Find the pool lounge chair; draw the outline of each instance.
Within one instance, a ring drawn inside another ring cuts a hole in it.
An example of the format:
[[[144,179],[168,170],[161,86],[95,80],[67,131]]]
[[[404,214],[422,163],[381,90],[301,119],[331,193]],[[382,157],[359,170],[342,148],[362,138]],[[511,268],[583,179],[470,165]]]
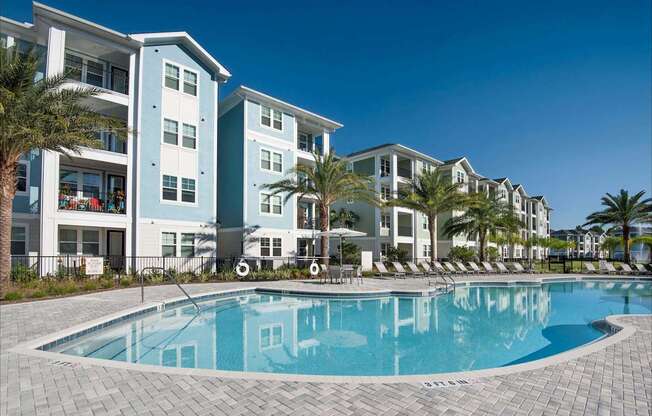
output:
[[[407,267],[409,268],[412,275],[421,277],[425,276],[425,273],[418,268],[417,265],[412,262],[406,262]]]
[[[601,268],[601,271],[605,271],[609,274],[622,274],[619,270],[615,269],[614,264],[609,262],[605,262],[600,266],[604,265],[604,269]]]
[[[436,270],[442,275],[449,275],[452,273],[445,268],[444,268],[440,262],[435,261],[434,264]]]
[[[428,276],[437,276],[439,275],[438,271],[431,268],[430,264],[424,261],[422,261],[419,263],[420,265]]]
[[[509,269],[501,262],[497,262],[495,263],[501,273],[505,273],[509,274],[514,273],[513,271]]]
[[[485,269],[487,273],[494,274],[503,273],[501,272],[496,272],[493,268],[489,262],[483,261],[485,262],[481,262],[482,265]]]
[[[627,263],[621,263],[621,271],[624,275],[625,274],[631,275],[636,273],[637,274]]]
[[[594,266],[591,262],[585,262],[583,263],[585,270],[586,268],[586,272],[592,274],[597,274],[598,272]]]
[[[454,263],[457,267],[460,270],[464,273],[468,275],[473,274],[478,274],[480,273],[472,269],[472,270],[467,269],[465,265],[461,262],[454,262]]]
[[[456,269],[450,262],[444,262],[444,266],[448,269],[447,270],[454,274],[463,274],[465,273],[461,270]]]
[[[398,273],[404,277],[407,277],[408,273],[407,272],[399,262],[392,262],[391,261],[392,265],[397,272]]]
[[[391,276],[395,278],[400,277],[405,277],[405,274],[401,275],[398,271],[394,272],[390,272],[386,269],[385,265],[381,262],[374,262],[374,265],[378,271],[381,277],[390,276]]]
[[[634,266],[640,274],[651,274],[651,272],[646,268],[644,264],[636,263],[635,262]]]
[[[480,269],[478,265],[474,262],[473,261],[469,261],[468,263],[472,270],[477,273],[480,274],[482,274],[487,273],[484,270]]]

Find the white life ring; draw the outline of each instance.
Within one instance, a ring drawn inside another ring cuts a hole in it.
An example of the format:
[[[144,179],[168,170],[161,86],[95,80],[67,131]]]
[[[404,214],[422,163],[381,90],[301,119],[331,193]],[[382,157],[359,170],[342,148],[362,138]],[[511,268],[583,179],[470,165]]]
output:
[[[242,261],[238,263],[235,269],[236,273],[239,277],[245,277],[249,274],[250,270],[249,266],[246,262]]]
[[[320,268],[318,264],[313,262],[310,266],[309,269],[311,275],[314,276],[318,275],[320,270]]]

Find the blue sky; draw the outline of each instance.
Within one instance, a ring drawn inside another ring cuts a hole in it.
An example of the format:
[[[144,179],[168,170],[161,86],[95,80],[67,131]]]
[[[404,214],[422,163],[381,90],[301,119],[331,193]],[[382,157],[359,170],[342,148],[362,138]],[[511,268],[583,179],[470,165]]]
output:
[[[175,1],[148,2],[113,0],[110,6],[101,1],[52,0],[45,3],[126,33],[186,30],[234,74],[222,91],[223,95],[242,83],[343,123],[345,127],[332,136],[337,153],[345,153],[381,143],[398,142],[443,160],[466,154],[477,171],[492,178],[508,176],[516,183],[523,183],[530,195],[545,194],[554,209],[552,228],[570,227],[582,222],[587,214],[599,207],[599,198],[606,192],[650,190],[652,178],[651,83],[651,13],[649,0],[608,1],[490,2],[463,1],[403,2],[401,9],[387,2],[342,1],[318,4],[304,1],[267,2]],[[15,0],[3,3],[2,15],[31,22],[30,1]]]

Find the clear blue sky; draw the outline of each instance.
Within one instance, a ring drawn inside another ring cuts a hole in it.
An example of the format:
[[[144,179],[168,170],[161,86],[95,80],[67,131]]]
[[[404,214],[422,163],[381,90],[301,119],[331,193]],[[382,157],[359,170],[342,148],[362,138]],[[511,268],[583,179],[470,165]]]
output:
[[[398,142],[443,160],[466,154],[477,171],[492,178],[505,176],[525,185],[530,195],[545,194],[554,209],[552,228],[570,227],[582,222],[588,213],[599,208],[599,198],[607,191],[651,189],[652,173],[651,88],[651,13],[649,0],[612,0],[525,2],[428,1],[402,2],[402,9],[385,2],[346,1],[317,5],[312,2],[290,0],[285,2],[159,1],[111,1],[50,0],[45,3],[126,33],[186,30],[234,74],[222,92],[227,93],[241,83],[342,122],[345,126],[332,137],[337,153],[345,153],[384,142]],[[31,2],[24,0],[3,1],[2,15],[31,22]]]

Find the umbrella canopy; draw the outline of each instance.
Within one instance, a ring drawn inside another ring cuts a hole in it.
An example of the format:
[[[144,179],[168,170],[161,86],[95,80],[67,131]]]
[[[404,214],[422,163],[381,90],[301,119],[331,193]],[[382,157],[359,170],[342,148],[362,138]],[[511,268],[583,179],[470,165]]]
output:
[[[366,233],[348,229],[346,228],[335,228],[330,230],[317,233],[316,236],[340,237],[362,237],[367,235]]]

